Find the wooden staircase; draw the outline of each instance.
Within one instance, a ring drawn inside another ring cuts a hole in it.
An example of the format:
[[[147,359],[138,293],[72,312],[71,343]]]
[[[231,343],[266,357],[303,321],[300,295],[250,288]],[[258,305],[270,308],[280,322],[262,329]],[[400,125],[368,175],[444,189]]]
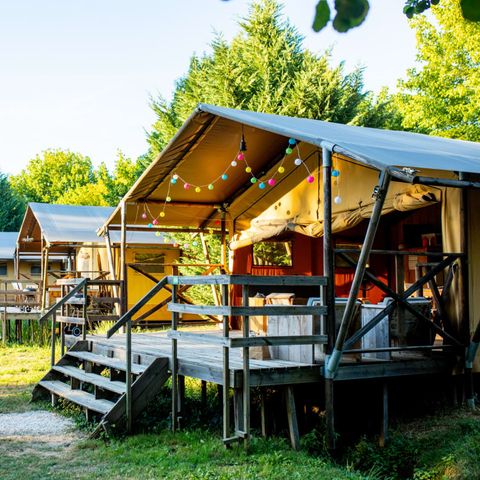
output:
[[[102,430],[108,431],[112,426],[120,427],[124,424],[126,411],[126,356],[121,352],[112,350],[105,346],[84,340],[80,340],[75,343],[50,370],[35,387],[32,396],[32,401],[51,398],[52,404],[56,404],[60,397],[83,408],[86,414],[87,420],[100,419],[99,424],[91,436],[96,436]],[[131,367],[132,382],[131,387],[132,409],[131,418],[135,419],[166,382],[170,375],[168,358],[160,358],[147,355],[133,355]]]

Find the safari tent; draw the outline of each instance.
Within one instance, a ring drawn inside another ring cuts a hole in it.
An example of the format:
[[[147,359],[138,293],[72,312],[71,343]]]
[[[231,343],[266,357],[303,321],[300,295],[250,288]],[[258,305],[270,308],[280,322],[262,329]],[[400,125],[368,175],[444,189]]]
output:
[[[382,280],[402,292],[418,279],[420,266],[426,271],[432,258],[421,254],[426,251],[462,254],[451,263],[456,278],[449,281],[452,294],[446,295],[452,331],[466,339],[475,331],[480,311],[480,300],[474,293],[480,272],[480,262],[474,246],[479,232],[474,213],[479,200],[477,177],[480,172],[480,145],[473,143],[404,132],[348,126],[313,120],[242,111],[201,104],[108,218],[102,231],[122,229],[122,210],[125,230],[145,228],[147,220],[139,219],[135,209],[148,207],[167,229],[180,227],[187,231],[221,229],[230,246],[230,263],[224,257],[225,269],[233,273],[278,275],[295,274],[314,275],[324,273],[325,189],[330,189],[332,249],[379,249],[392,252],[389,256],[367,255],[369,268]],[[293,241],[292,263],[284,266],[256,265],[252,245],[275,239]],[[356,269],[336,254],[335,296],[348,296]],[[361,267],[360,291],[368,301],[376,303],[387,295],[374,284],[365,281]],[[365,240],[365,236],[376,205],[380,205],[374,227],[376,234]]]
[[[476,245],[479,226],[474,217],[479,204],[480,144],[403,132],[382,130],[231,109],[200,104],[104,222],[98,235],[108,236],[120,232],[120,280],[127,280],[127,239],[130,232],[150,232],[153,226],[163,232],[217,233],[222,238],[221,274],[189,276],[175,274],[165,276],[108,331],[107,338],[89,337],[67,361],[73,365],[91,357],[98,366],[125,370],[125,396],[104,410],[101,425],[116,423],[124,412],[128,431],[145,401],[171,376],[172,391],[172,429],[178,428],[185,376],[222,385],[223,439],[226,445],[236,441],[248,444],[250,436],[250,387],[283,389],[291,441],[298,447],[294,386],[312,384],[322,397],[330,446],[335,444],[335,398],[338,383],[376,380],[382,387],[382,435],[386,435],[388,420],[388,383],[402,377],[429,375],[439,378],[465,372],[466,395],[470,406],[474,401],[471,371],[480,339],[479,316],[480,300],[476,294],[480,268]],[[155,295],[167,287],[170,292],[171,331],[161,336],[131,332],[135,314]],[[178,331],[179,314],[212,314],[221,320],[222,331],[206,333]],[[214,306],[186,303],[180,294],[189,285],[218,286],[222,294]],[[40,383],[38,390],[72,398],[62,379]],[[231,393],[233,389],[234,429],[230,426]],[[124,339],[113,337],[122,326],[127,329]],[[254,303],[267,294],[274,304]],[[268,410],[261,408],[262,432]]]

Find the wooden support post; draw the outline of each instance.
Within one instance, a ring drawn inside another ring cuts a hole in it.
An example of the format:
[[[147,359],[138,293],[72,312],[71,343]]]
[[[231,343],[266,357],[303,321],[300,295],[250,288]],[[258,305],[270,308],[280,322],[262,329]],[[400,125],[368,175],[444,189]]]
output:
[[[132,343],[131,332],[132,326],[131,319],[128,319],[126,326],[126,393],[126,407],[127,429],[127,433],[131,433],[133,424],[132,413]]]
[[[243,347],[243,406],[244,420],[243,418],[244,435],[243,440],[245,449],[248,448],[250,432],[250,374],[249,351],[249,347]],[[243,315],[243,327],[242,331],[244,339],[249,337],[249,315]],[[242,304],[244,307],[248,307],[249,303],[248,285],[242,285]]]
[[[42,311],[48,307],[46,297],[47,297],[48,279],[48,264],[49,250],[47,246],[42,251],[41,266],[42,290],[42,294],[41,305]]]
[[[1,320],[2,322],[2,342],[4,345],[6,344],[8,340],[7,329],[7,307],[5,306],[3,311],[2,314]]]
[[[211,263],[211,259],[207,244],[203,232],[199,234],[202,246],[203,254],[204,254],[205,262],[210,264]],[[221,300],[216,286],[212,284],[211,287],[212,293],[214,300],[215,305],[217,305],[217,306],[221,304]]]
[[[207,382],[203,380],[201,382],[201,406],[203,411],[206,409],[207,405]]]
[[[228,273],[228,265],[227,246],[226,223],[226,212],[222,209],[221,220],[221,255],[222,273]]]
[[[82,339],[86,341],[86,336],[88,327],[87,308],[88,292],[87,283],[88,285],[88,280],[84,283],[83,290],[83,299],[84,301],[82,307],[82,315],[84,319],[84,323],[82,326]]]
[[[179,428],[180,426],[180,420],[182,416],[184,411],[185,397],[185,376],[182,375],[178,375],[178,393],[177,408],[177,412],[179,416],[178,418]]]
[[[127,274],[126,251],[126,225],[127,209],[125,201],[121,201],[121,228],[120,251],[120,270],[121,274],[120,276],[123,283],[122,302],[122,314],[126,313],[128,309],[128,289],[127,280],[128,272]]]
[[[291,444],[293,449],[298,450],[300,449],[300,441],[297,418],[295,402],[294,395],[293,386],[289,385],[285,389],[285,399],[286,403],[287,417],[289,429],[289,433]]]
[[[327,307],[327,314],[325,320],[327,339],[325,366],[333,351],[336,335],[335,306],[335,297],[334,288],[335,276],[333,266],[333,260],[332,217],[332,187],[331,182],[332,160],[332,154],[330,148],[324,147],[322,151],[323,198],[324,209],[323,213],[324,219],[323,256],[323,273],[327,278],[327,286],[322,295],[324,303]],[[336,446],[335,441],[335,427],[334,398],[333,394],[334,390],[334,380],[333,376],[325,375],[325,402],[327,437],[327,443],[330,450],[334,450]]]
[[[261,387],[260,396],[260,410],[261,430],[261,434],[263,438],[266,438],[268,434],[267,429],[266,407],[266,398],[265,389]]]
[[[112,280],[117,280],[113,256],[112,251],[112,247],[110,239],[109,229],[107,227],[106,233],[104,237],[106,248],[107,258],[110,272],[110,276]],[[123,292],[119,292],[118,286],[114,285],[113,288],[113,292],[115,297],[120,298]],[[115,309],[116,313],[120,316],[122,313],[122,307],[120,303],[115,303]]]
[[[244,415],[243,410],[243,392],[241,388],[234,388],[233,400],[234,406],[234,416],[235,432],[244,432],[243,419]]]
[[[54,311],[52,315],[52,323],[51,344],[51,366],[55,365],[55,356],[56,336],[56,312]]]
[[[171,343],[172,351],[171,370],[172,392],[172,431],[176,433],[177,427],[178,397],[178,369],[177,346],[177,339],[172,338],[172,345]],[[172,323],[171,327],[172,331],[176,331],[178,324],[178,312],[172,312]],[[173,284],[172,287],[172,303],[177,303],[177,285]]]
[[[381,447],[385,447],[388,441],[389,412],[388,405],[388,384],[386,378],[382,383],[382,414],[381,431],[379,439],[379,444]]]
[[[405,278],[404,259],[404,255],[395,255],[395,263],[396,285],[396,291],[399,295],[403,295],[405,290]],[[406,337],[405,318],[405,309],[402,304],[398,304],[397,308],[398,316],[397,324],[398,334],[398,339],[399,345],[407,345]]]
[[[229,356],[229,352],[230,350],[228,346],[223,346],[223,386],[222,393],[223,415],[223,439],[225,440],[230,437],[230,379]],[[229,294],[228,285],[222,285],[222,306],[229,306]],[[223,315],[223,337],[228,339],[230,327],[228,315]]]
[[[59,322],[60,334],[60,344],[61,342],[60,348],[62,358],[63,357],[65,353],[65,325],[63,322]]]

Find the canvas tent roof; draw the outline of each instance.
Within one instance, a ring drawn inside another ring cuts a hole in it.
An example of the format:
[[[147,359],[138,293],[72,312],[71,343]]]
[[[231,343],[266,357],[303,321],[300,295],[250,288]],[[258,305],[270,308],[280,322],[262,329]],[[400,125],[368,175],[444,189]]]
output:
[[[0,232],[0,260],[13,260],[15,256],[16,243],[18,235],[18,232]]]
[[[15,235],[15,241],[18,238],[20,252],[41,252],[41,240],[42,232],[46,243],[51,249],[52,253],[64,253],[73,247],[82,245],[104,243],[102,239],[95,233],[113,211],[114,207],[90,206],[81,206],[37,203],[33,202],[28,204],[27,210],[19,233]],[[154,237],[151,233],[141,232],[129,232],[126,243],[147,245],[163,243],[163,237]],[[120,240],[119,232],[112,232],[111,238],[112,244],[118,244]]]
[[[229,180],[216,182],[212,191],[205,188],[212,179],[218,178],[236,156],[243,129],[247,145],[248,162],[257,178],[267,180],[276,170],[278,162],[282,160],[289,137],[296,138],[302,151],[302,158],[308,158],[312,169],[320,166],[321,156],[315,154],[325,142],[333,147],[333,151],[366,166],[379,170],[395,168],[413,167],[426,174],[432,170],[448,178],[457,179],[453,170],[480,174],[480,144],[412,133],[342,125],[328,122],[245,111],[200,104],[160,155],[148,168],[123,199],[127,205],[127,225],[142,224],[137,210],[129,206],[129,202],[149,205],[154,215],[165,209],[162,225],[173,226],[204,227],[215,226],[219,216],[219,206],[227,204],[229,213],[234,220],[241,220],[236,226],[243,227],[305,178],[305,172],[300,168],[291,167],[296,151],[292,155],[292,161],[285,162],[286,172],[279,178],[275,187],[262,190],[249,182],[250,176],[239,166],[237,170],[229,169]],[[170,182],[173,172],[201,188],[201,193],[196,193],[194,188],[185,191],[179,184],[172,186]],[[120,206],[113,211],[106,224],[116,229],[120,223]],[[173,199],[167,206],[164,201],[169,195]]]

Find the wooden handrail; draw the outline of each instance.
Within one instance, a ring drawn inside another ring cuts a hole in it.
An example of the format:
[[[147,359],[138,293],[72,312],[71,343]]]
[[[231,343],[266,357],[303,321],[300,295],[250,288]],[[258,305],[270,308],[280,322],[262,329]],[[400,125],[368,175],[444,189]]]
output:
[[[139,310],[153,297],[163,288],[167,285],[168,281],[168,277],[164,277],[146,294],[129,310],[123,315],[120,318],[107,332],[106,337],[109,338],[115,333],[122,327],[126,325]]]
[[[61,298],[59,302],[57,302],[50,307],[48,311],[39,319],[39,323],[45,320],[53,314],[56,310],[62,306],[77,293],[85,286],[88,279],[84,279],[76,285],[68,294]]]

